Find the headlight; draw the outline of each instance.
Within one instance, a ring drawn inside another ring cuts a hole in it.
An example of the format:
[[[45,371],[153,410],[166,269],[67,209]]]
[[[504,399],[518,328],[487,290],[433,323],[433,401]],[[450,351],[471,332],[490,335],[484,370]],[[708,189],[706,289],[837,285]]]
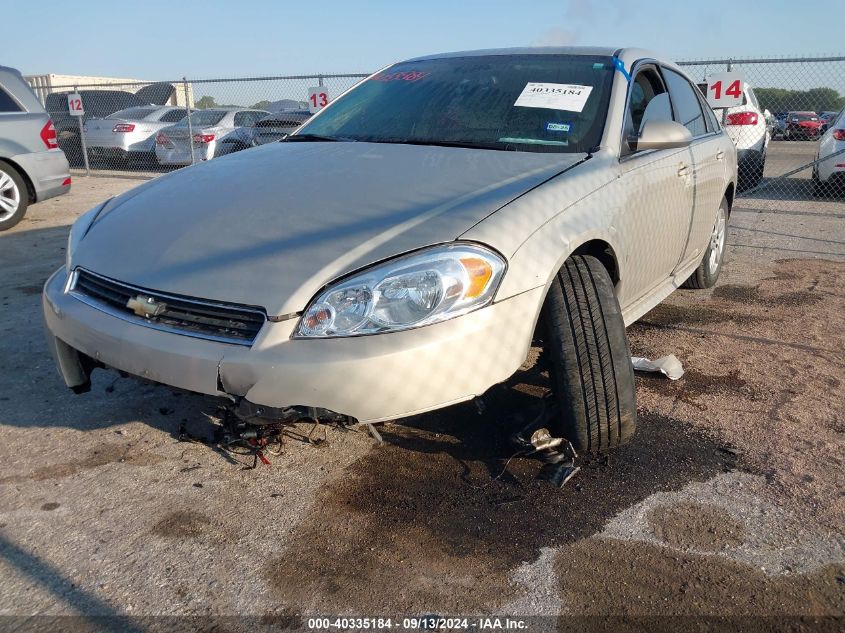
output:
[[[422,326],[456,317],[489,304],[492,300],[505,269],[505,262],[501,256],[486,248],[467,242],[427,249],[371,267],[329,286],[311,302],[300,321],[294,336],[300,338],[344,337],[402,330]]]
[[[71,270],[72,257],[82,239],[87,233],[91,225],[101,211],[110,200],[109,199],[78,217],[71,227],[69,234],[66,252],[66,269],[69,273]]]

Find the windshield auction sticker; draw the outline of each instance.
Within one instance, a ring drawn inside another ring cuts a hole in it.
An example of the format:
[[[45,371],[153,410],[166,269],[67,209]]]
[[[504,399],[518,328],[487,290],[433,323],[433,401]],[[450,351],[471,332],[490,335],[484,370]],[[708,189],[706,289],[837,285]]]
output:
[[[557,110],[564,110],[574,112],[581,112],[593,88],[592,86],[550,83],[533,83],[529,82],[525,87],[513,106],[541,108]]]

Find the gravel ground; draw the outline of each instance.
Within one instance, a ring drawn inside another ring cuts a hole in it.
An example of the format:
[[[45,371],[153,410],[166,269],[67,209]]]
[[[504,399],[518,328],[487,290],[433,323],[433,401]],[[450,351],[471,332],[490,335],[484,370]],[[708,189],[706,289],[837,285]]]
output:
[[[179,442],[180,426],[196,436],[211,436],[214,401],[98,371],[91,393],[75,397],[61,385],[42,341],[39,294],[42,282],[63,260],[68,223],[98,201],[134,186],[137,179],[76,177],[71,195],[36,205],[21,225],[0,236],[0,368],[3,378],[0,415],[0,615],[257,615],[263,622],[303,627],[306,616],[319,613],[397,617],[427,613],[545,615],[564,629],[569,615],[842,616],[845,612],[845,470],[843,464],[845,349],[845,203],[810,199],[807,178],[777,183],[783,199],[766,198],[766,189],[736,203],[731,219],[728,260],[716,290],[677,292],[628,330],[634,354],[654,358],[674,352],[688,372],[677,383],[649,375],[638,376],[639,430],[633,442],[605,458],[583,461],[581,472],[561,491],[536,478],[541,465],[526,458],[505,463],[510,454],[506,417],[542,395],[547,377],[530,366],[488,394],[485,414],[466,404],[380,428],[387,444],[378,447],[366,433],[332,430],[325,445],[312,447],[293,435],[271,467],[247,468],[200,442]],[[773,143],[766,176],[813,157],[813,143]],[[767,622],[798,630],[831,624],[781,618]],[[624,623],[610,619],[607,630],[625,630]]]

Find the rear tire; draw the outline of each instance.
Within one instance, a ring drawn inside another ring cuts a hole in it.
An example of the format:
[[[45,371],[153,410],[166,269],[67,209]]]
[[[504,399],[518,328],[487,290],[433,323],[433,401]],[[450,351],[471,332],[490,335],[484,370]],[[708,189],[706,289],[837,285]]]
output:
[[[602,453],[629,440],[635,431],[637,420],[634,375],[623,319],[610,276],[599,260],[591,256],[574,255],[567,260],[550,287],[542,315],[545,330],[544,347],[549,361],[552,386],[559,412],[551,429],[553,435],[567,438],[578,452]]]
[[[29,191],[23,178],[18,171],[6,163],[0,161],[0,232],[10,229],[22,220],[29,205]]]
[[[817,198],[824,198],[830,196],[830,188],[827,183],[821,181],[818,172],[818,167],[814,166],[812,175],[813,189],[813,196]]]
[[[721,269],[726,248],[726,242],[727,224],[729,216],[728,200],[724,197],[717,213],[709,243],[699,266],[691,276],[683,283],[682,287],[694,289],[704,289],[713,287],[717,282]]]

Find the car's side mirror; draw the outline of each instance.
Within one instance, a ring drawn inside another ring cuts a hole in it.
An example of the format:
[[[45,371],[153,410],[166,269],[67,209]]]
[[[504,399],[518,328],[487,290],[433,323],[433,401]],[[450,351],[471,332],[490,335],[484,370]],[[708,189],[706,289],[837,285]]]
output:
[[[689,130],[684,126],[674,121],[662,120],[648,120],[643,125],[639,137],[631,137],[628,142],[633,151],[656,150],[687,147],[692,141],[693,137]]]

